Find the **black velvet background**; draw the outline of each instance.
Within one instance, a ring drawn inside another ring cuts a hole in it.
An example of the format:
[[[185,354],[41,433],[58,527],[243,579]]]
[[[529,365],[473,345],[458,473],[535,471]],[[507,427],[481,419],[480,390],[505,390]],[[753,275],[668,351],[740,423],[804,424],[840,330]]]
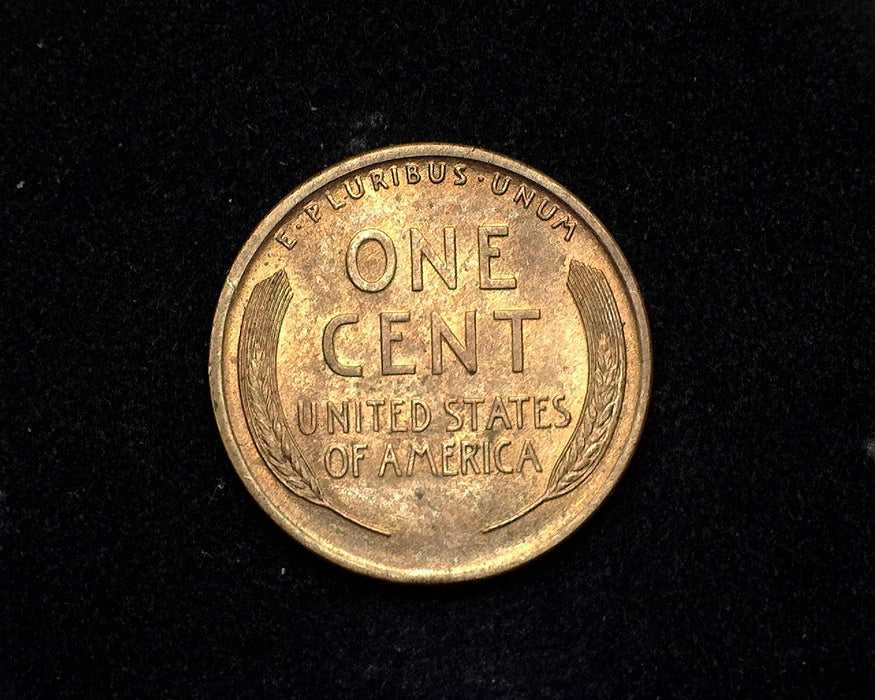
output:
[[[875,442],[872,176],[873,11],[871,3],[603,3],[583,7],[452,4],[387,11],[369,3],[146,9],[115,4],[109,9],[13,2],[0,15],[3,384],[0,533],[3,594],[1,691],[6,695],[350,696],[807,695],[873,692],[873,478]],[[325,562],[282,533],[249,497],[225,453],[212,416],[206,369],[211,318],[226,272],[254,226],[286,193],[324,167],[373,147],[423,140],[467,143],[509,154],[549,174],[585,200],[618,240],[639,280],[652,323],[655,371],[650,415],[639,450],[616,490],[591,521],[556,549],[518,571],[478,583],[430,588],[392,585],[356,576]]]

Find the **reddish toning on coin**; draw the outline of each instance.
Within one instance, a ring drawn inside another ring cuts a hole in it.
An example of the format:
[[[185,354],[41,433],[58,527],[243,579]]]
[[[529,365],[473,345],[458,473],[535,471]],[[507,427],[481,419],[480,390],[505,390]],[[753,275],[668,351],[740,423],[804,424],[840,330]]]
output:
[[[210,360],[211,386],[218,425],[230,456],[246,487],[279,525],[306,546],[355,571],[397,581],[440,582],[484,577],[515,567],[553,546],[576,529],[605,498],[629,462],[641,432],[650,392],[651,355],[646,313],[634,278],[615,241],[585,205],[548,177],[512,159],[475,148],[443,144],[417,144],[376,150],[331,167],[290,194],[260,223],[239,254],[222,291],[213,326]]]

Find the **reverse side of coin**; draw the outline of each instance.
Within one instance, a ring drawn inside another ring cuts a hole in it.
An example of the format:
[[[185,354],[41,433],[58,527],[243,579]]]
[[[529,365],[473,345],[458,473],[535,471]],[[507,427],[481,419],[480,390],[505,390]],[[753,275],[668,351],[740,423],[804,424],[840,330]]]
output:
[[[376,150],[329,168],[291,193],[259,224],[234,263],[216,310],[210,353],[210,382],[218,425],[230,457],[249,491],[282,528],[308,547],[355,571],[391,580],[433,582],[479,578],[507,570],[538,555],[574,531],[604,499],[629,462],[641,432],[649,398],[652,361],[646,313],[634,277],[614,240],[584,204],[548,177],[512,159],[474,148],[442,144],[416,144]]]

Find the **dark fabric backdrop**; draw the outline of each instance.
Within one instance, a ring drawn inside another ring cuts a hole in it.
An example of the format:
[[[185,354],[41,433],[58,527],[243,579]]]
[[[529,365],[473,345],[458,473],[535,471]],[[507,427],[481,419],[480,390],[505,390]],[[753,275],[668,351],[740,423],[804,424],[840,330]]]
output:
[[[344,696],[817,695],[873,693],[873,482],[875,439],[872,187],[873,4],[610,2],[577,5],[444,3],[388,9],[368,3],[139,6],[122,2],[100,9],[75,3],[10,3],[0,14],[2,387],[0,534],[3,595],[1,689],[4,695]],[[211,319],[226,272],[254,226],[286,193],[324,167],[371,148],[427,139],[470,144],[508,154],[549,174],[587,202],[615,236],[637,275],[652,322],[655,370],[651,411],[639,450],[622,481],[594,518],[556,549],[517,571],[483,582],[430,588],[393,585],[356,576],[319,559],[279,530],[246,492],[224,451],[212,415],[206,368]]]

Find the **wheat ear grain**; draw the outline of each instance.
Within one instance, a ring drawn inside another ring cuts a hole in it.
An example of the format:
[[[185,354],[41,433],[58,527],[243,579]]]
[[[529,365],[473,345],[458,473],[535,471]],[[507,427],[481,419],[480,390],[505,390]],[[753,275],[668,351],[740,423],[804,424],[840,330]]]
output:
[[[589,376],[587,390],[580,416],[572,436],[555,464],[544,492],[539,498],[514,515],[483,530],[487,532],[500,528],[520,518],[546,502],[566,494],[579,487],[594,472],[612,439],[619,418],[625,381],[625,346],[619,312],[606,278],[602,272],[583,263],[571,260],[567,284],[578,309],[587,339]]]
[[[313,472],[294,440],[280,401],[276,374],[277,348],[282,321],[293,296],[285,272],[281,270],[256,285],[245,308],[238,350],[238,368],[244,413],[258,451],[275,477],[294,494],[312,503],[330,510],[339,516],[367,530],[388,537],[389,533],[366,524],[339,511],[327,502]]]
[[[245,310],[240,336],[239,365],[244,410],[260,454],[277,479],[297,495],[319,505],[324,505],[323,495],[307,462],[299,452],[290,433],[278,395],[275,370],[277,346],[281,324],[293,295],[283,270],[256,284]]]

